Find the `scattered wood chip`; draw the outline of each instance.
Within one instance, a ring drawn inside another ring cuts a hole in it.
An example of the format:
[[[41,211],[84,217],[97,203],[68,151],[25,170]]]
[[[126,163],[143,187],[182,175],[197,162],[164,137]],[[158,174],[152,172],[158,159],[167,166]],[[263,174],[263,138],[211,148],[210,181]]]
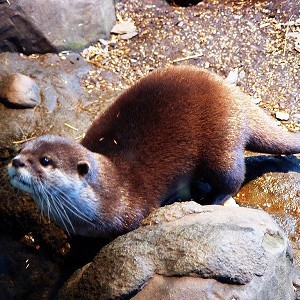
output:
[[[270,23],[262,23],[260,26],[260,28],[262,28],[270,26]]]
[[[299,119],[300,119],[300,114],[298,113],[299,114],[294,114],[293,117]],[[300,196],[300,195],[299,194],[299,196]]]
[[[35,135],[34,137],[23,139],[24,140],[14,141],[11,143],[15,144],[21,144],[26,142],[37,138]]]
[[[100,39],[99,40],[99,41],[102,45],[107,46],[109,45],[109,41],[108,40]]]
[[[175,59],[174,58],[173,63],[179,62],[191,59],[193,59],[203,56],[203,53],[198,53],[200,54],[197,54],[181,58]]]
[[[84,138],[85,137],[85,133],[82,134],[82,135],[75,137],[75,140],[80,140]]]
[[[262,102],[262,99],[258,97],[252,97],[252,101],[254,104],[258,104]]]
[[[291,37],[294,38],[294,43],[295,43],[294,47],[296,51],[300,52],[300,32],[289,32],[288,34],[287,32],[287,37]]]
[[[64,123],[65,126],[76,131],[78,131],[78,129],[71,125],[67,123]]]

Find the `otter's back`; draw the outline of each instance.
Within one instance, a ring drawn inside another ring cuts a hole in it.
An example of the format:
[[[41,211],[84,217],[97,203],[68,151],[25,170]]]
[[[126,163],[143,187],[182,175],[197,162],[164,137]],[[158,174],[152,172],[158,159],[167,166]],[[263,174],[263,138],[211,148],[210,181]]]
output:
[[[208,148],[204,145],[209,142],[210,148],[218,151],[220,143],[231,143],[228,138],[242,131],[244,120],[241,114],[243,106],[237,103],[231,89],[218,77],[205,70],[192,67],[177,67],[154,71],[119,96],[116,100],[91,126],[82,142],[85,147],[92,151],[111,157],[122,156],[126,159],[134,159],[143,160],[144,155],[148,158],[158,156],[163,160],[164,154],[173,156],[177,153],[188,152],[191,157],[199,157],[201,149]]]

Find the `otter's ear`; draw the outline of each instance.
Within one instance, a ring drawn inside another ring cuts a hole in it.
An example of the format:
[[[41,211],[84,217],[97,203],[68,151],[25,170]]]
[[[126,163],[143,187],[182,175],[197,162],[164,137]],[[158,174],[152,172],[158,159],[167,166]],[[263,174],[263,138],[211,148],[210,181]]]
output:
[[[79,174],[79,175],[84,176],[88,174],[90,167],[89,163],[85,161],[79,161],[77,165],[77,170]]]

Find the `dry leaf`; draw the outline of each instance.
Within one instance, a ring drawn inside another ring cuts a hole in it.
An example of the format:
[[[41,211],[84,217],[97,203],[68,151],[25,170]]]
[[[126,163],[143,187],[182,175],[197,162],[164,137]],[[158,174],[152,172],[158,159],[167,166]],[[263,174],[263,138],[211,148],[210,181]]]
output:
[[[132,21],[122,21],[122,22],[115,25],[114,26],[111,31],[111,33],[120,34],[126,34],[134,32],[137,32],[136,27]]]
[[[137,32],[129,32],[131,33],[127,33],[120,36],[120,38],[124,40],[129,39],[130,39],[138,34]]]

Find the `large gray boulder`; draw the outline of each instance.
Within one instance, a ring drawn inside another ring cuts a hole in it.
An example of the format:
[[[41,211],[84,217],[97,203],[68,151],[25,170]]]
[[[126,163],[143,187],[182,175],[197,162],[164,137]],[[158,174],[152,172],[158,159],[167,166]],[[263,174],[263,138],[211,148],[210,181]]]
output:
[[[2,0],[0,3],[0,51],[21,52],[28,54],[53,52],[65,50],[79,50],[101,38],[108,38],[111,29],[115,22],[114,0],[67,0],[63,1],[57,0],[43,0],[39,1],[33,0],[18,0],[12,1]]]
[[[57,299],[128,299],[132,297],[137,300],[144,299],[190,299],[260,299],[269,300],[294,299],[295,295],[293,287],[293,260],[288,240],[286,236],[271,217],[265,211],[239,207],[201,206],[193,202],[179,203],[157,210],[146,219],[142,227],[117,239],[102,249],[96,257],[94,261],[75,273],[59,292]]]

